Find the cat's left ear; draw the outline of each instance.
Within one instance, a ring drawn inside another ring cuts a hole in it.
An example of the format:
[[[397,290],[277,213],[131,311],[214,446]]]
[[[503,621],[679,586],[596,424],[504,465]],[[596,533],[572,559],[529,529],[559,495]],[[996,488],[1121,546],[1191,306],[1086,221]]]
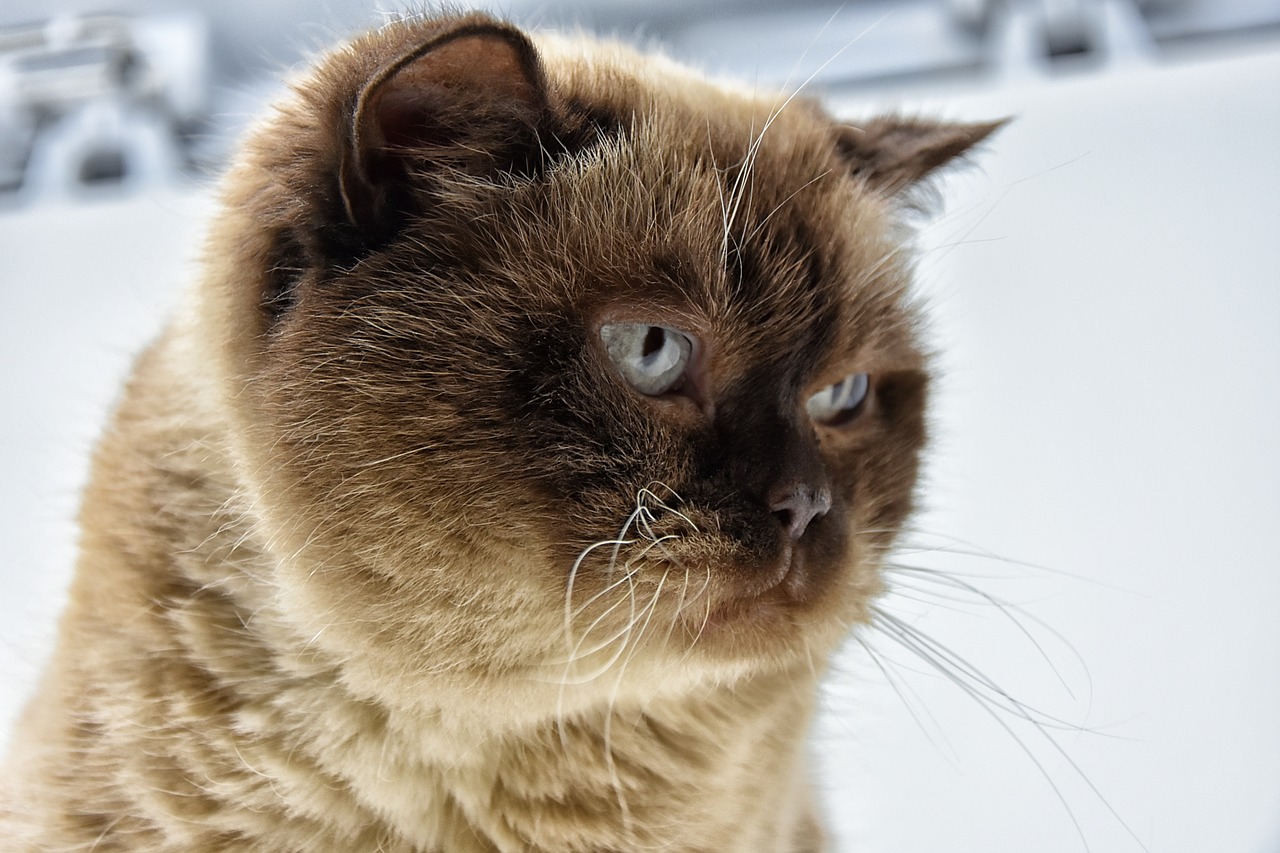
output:
[[[984,123],[949,123],[897,116],[881,116],[856,125],[843,125],[837,128],[837,148],[848,162],[852,174],[887,194],[896,195],[918,185],[941,168],[963,156],[1007,123],[1009,119]]]
[[[364,86],[356,102],[339,175],[342,199],[349,223],[371,237],[392,230],[411,208],[424,178],[450,171],[482,175],[527,167],[541,149],[538,136],[548,114],[547,86],[536,48],[518,29],[479,17],[460,21],[385,68]]]

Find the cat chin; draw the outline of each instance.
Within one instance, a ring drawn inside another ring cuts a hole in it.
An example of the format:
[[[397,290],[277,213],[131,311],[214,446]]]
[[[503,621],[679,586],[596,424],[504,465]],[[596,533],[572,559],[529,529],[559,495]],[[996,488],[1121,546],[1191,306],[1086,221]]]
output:
[[[847,627],[847,621],[837,618],[833,604],[822,597],[796,599],[781,591],[781,585],[763,595],[726,596],[697,618],[689,618],[684,625],[686,636],[691,632],[696,639],[690,650],[718,660],[729,657],[751,660],[770,661],[796,653],[811,651],[826,644],[824,637],[831,637],[835,642]]]
[[[778,559],[773,577],[757,571],[768,580],[742,584],[724,583],[702,611],[681,614],[684,636],[690,639],[690,656],[716,662],[735,661],[761,668],[789,666],[800,660],[808,667],[813,660],[835,651],[847,636],[851,626],[867,621],[869,604],[881,593],[883,582],[876,566],[847,556],[835,566],[800,547],[785,560]]]

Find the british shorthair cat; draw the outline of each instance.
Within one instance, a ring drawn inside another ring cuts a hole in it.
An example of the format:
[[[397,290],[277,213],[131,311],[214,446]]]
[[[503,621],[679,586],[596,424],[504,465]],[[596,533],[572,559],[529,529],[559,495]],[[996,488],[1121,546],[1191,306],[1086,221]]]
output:
[[[328,53],[249,139],[224,182],[199,284],[137,366],[97,452],[83,504],[81,556],[54,659],[12,742],[0,827],[6,851],[678,851],[792,853],[827,849],[807,769],[806,733],[823,667],[881,590],[880,566],[912,508],[930,368],[911,291],[912,259],[905,216],[928,179],[997,128],[891,117],[843,125],[810,100],[718,85],[671,61],[585,38],[526,33],[482,14],[399,20]]]

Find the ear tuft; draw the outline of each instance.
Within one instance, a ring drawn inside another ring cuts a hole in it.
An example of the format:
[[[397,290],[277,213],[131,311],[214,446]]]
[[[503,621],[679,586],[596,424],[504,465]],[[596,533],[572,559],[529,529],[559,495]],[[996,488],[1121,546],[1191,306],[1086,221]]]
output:
[[[340,176],[342,198],[349,222],[369,236],[393,230],[411,205],[415,180],[434,171],[457,170],[480,175],[526,167],[537,149],[539,129],[548,111],[547,90],[540,61],[532,43],[519,31],[494,21],[470,21],[439,35],[391,64],[366,84],[356,102]]]
[[[947,123],[894,116],[882,116],[856,126],[845,125],[838,128],[837,147],[848,162],[853,175],[863,178],[868,184],[895,195],[916,185],[942,167],[961,157],[1007,123],[1008,119],[985,123]]]

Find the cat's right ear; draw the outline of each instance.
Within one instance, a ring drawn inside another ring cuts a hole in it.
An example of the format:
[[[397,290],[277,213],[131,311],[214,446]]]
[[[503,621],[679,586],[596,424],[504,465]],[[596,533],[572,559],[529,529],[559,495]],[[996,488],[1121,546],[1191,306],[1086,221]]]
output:
[[[855,125],[842,125],[837,128],[837,148],[848,164],[850,173],[878,191],[913,202],[913,191],[927,185],[928,179],[941,169],[960,159],[1007,123],[1009,119],[980,123],[952,123],[890,115],[886,115]]]
[[[456,170],[478,175],[532,169],[541,149],[539,136],[548,114],[547,86],[536,49],[519,30],[489,20],[459,23],[455,28],[439,34],[379,72],[358,94],[338,175],[347,220],[368,241],[377,242],[402,226],[431,175]]]

